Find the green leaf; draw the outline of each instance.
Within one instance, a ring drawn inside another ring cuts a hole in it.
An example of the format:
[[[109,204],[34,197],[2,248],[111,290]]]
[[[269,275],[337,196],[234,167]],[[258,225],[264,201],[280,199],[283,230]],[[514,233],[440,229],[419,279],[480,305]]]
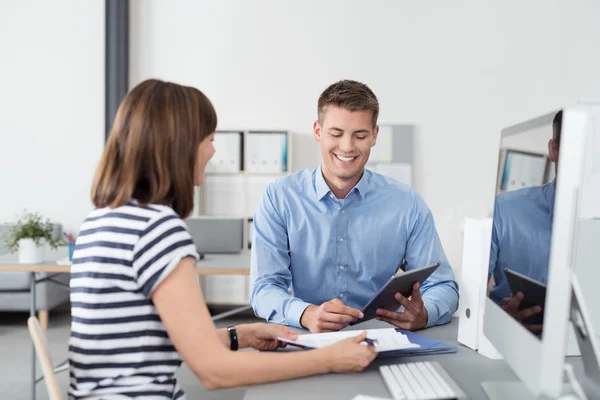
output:
[[[66,244],[63,238],[52,240],[53,225],[48,218],[43,218],[41,214],[37,213],[31,213],[25,210],[22,216],[17,216],[17,222],[9,225],[9,232],[3,236],[11,253],[17,250],[20,239],[32,239],[39,246],[44,241],[50,245],[50,247],[54,249],[61,245]]]

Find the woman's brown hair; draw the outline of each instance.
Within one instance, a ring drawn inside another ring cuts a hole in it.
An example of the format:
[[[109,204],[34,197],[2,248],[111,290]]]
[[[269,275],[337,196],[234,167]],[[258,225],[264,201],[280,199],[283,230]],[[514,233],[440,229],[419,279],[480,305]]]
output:
[[[217,117],[214,107],[208,98],[197,89],[159,80],[151,79],[141,83],[129,92],[119,107],[103,154],[96,170],[92,188],[92,203],[99,208],[106,207],[115,208],[126,204],[134,198],[141,204],[165,204],[171,206],[180,217],[185,218],[192,212],[194,200],[195,167],[199,143],[215,131],[217,124]]]

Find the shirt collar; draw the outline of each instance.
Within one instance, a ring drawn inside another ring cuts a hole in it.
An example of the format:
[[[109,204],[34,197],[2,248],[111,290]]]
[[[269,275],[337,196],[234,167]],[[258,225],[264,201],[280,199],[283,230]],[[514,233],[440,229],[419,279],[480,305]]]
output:
[[[326,182],[323,176],[322,169],[322,165],[320,165],[315,174],[315,184],[316,192],[318,200],[322,200],[327,194],[331,193],[331,189]],[[360,197],[363,198],[367,191],[371,173],[365,168],[360,180],[350,192],[357,191]]]

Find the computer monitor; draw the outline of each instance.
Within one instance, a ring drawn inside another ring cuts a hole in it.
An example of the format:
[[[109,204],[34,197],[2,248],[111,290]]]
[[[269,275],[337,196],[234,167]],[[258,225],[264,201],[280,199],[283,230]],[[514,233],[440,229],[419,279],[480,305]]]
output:
[[[556,110],[536,118],[503,129],[501,133],[498,174],[496,178],[493,226],[489,266],[493,281],[486,300],[483,325],[484,335],[499,351],[521,381],[511,388],[511,398],[534,398],[543,395],[555,398],[562,393],[569,316],[570,312],[572,249],[577,211],[577,195],[582,179],[582,164],[587,128],[587,113],[581,110],[567,108],[560,113]],[[543,306],[536,322],[535,315],[529,316],[519,307],[526,302],[533,308],[541,293]],[[514,289],[528,292],[520,302]]]

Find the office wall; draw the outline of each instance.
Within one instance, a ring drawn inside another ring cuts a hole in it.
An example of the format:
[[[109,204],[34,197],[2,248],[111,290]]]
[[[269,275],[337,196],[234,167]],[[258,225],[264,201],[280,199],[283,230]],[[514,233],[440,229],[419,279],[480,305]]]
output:
[[[565,97],[561,88],[561,61],[557,49],[561,44],[561,9],[558,1],[504,2],[461,1],[457,2],[339,1],[306,1],[283,2],[275,0],[214,2],[210,1],[136,1],[132,1],[132,37],[131,84],[149,77],[159,77],[198,86],[213,100],[218,111],[222,128],[286,128],[309,135],[316,115],[316,102],[319,94],[327,85],[339,79],[350,78],[367,82],[378,96],[381,104],[381,122],[415,124],[417,128],[415,143],[415,186],[432,209],[445,248],[452,264],[459,269],[462,258],[462,221],[465,216],[484,217],[492,211],[499,133],[502,127],[560,106]]]
[[[104,1],[55,0],[51,2],[12,0],[4,0],[1,7],[0,24],[2,31],[0,38],[0,180],[0,219],[2,223],[15,220],[15,216],[25,208],[42,213],[53,220],[63,223],[67,230],[76,230],[92,207],[89,197],[91,178],[104,143]]]

